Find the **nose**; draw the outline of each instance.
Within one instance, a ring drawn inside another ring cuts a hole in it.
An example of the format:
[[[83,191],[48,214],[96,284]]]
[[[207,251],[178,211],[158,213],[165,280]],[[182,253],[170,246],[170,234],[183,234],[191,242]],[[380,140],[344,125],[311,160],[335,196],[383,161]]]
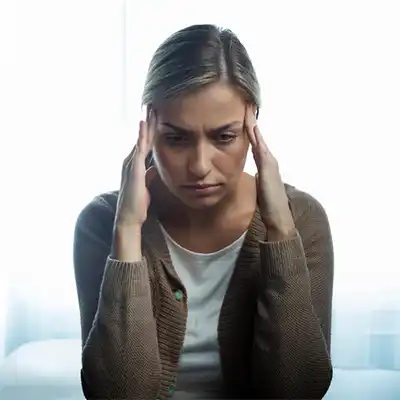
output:
[[[212,168],[212,160],[211,162],[212,154],[212,150],[208,147],[206,143],[198,143],[192,150],[190,156],[189,154],[188,167],[189,172],[195,180],[200,180],[208,175]]]

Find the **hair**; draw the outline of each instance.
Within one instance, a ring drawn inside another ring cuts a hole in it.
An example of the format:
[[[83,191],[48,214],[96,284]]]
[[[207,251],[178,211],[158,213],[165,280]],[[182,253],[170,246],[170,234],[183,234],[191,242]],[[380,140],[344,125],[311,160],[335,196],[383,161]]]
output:
[[[171,100],[197,90],[207,85],[220,81],[225,81],[230,83],[242,93],[247,101],[257,105],[257,117],[261,103],[259,83],[252,63],[246,49],[235,34],[231,30],[222,28],[209,24],[201,24],[187,27],[172,34],[157,48],[150,62],[145,83],[142,99],[142,105],[147,106],[148,110],[166,101]],[[147,164],[151,165],[152,156],[150,153]]]

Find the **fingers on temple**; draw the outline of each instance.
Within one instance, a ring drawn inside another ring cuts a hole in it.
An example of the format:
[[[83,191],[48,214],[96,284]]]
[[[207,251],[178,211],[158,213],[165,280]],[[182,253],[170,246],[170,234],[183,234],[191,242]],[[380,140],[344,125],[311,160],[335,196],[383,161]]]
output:
[[[245,129],[247,133],[250,142],[253,148],[257,146],[257,141],[254,128],[255,128],[256,124],[255,117],[253,113],[252,106],[250,105],[246,108],[245,123]]]

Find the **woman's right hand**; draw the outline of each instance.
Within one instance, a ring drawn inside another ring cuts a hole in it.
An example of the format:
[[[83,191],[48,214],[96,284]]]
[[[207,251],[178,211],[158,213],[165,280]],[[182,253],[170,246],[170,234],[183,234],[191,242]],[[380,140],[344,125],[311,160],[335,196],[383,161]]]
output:
[[[156,119],[153,111],[151,111],[146,123],[144,120],[140,122],[139,134],[137,142],[133,149],[123,163],[121,185],[118,198],[115,222],[115,227],[119,228],[136,229],[140,229],[147,217],[147,210],[150,202],[149,185],[157,173],[155,167],[151,167],[146,170],[145,160],[152,147],[154,138]]]

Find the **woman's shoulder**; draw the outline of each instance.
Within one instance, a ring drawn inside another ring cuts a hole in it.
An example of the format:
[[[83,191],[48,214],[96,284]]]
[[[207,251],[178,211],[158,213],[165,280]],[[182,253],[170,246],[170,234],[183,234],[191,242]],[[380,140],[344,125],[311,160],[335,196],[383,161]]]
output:
[[[289,184],[285,183],[285,187],[291,210],[295,221],[308,223],[313,220],[318,219],[319,223],[329,226],[328,219],[326,212],[323,205],[321,203],[315,196],[305,191],[299,189]]]
[[[76,229],[90,235],[99,237],[106,241],[110,241],[114,222],[118,197],[118,191],[112,191],[100,194],[95,197],[87,204],[83,207],[78,216],[76,224]]]

